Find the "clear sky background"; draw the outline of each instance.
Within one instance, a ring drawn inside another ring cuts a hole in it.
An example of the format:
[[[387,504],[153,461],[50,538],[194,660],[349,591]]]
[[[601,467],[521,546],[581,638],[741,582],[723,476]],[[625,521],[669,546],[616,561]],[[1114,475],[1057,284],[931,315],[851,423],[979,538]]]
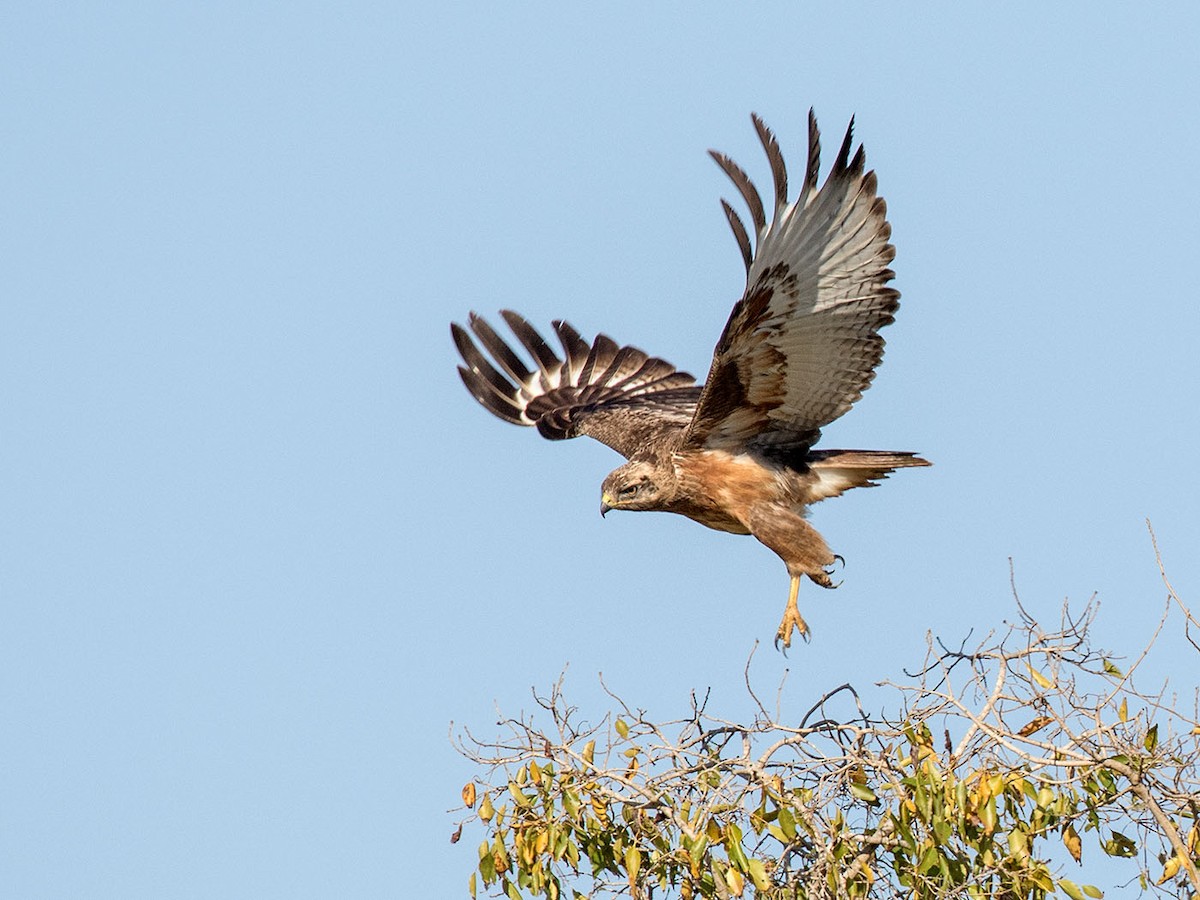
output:
[[[927,631],[957,639],[1013,618],[1008,559],[1027,607],[1053,621],[1064,598],[1100,597],[1099,642],[1129,654],[1147,638],[1164,600],[1144,520],[1152,518],[1175,586],[1200,606],[1197,388],[1200,9],[1193,4],[636,4],[349,4],[5,4],[0,13],[0,809],[0,893],[7,897],[463,897],[480,832],[449,845],[460,786],[474,771],[450,746],[451,720],[492,734],[497,710],[515,715],[568,665],[567,693],[594,719],[608,708],[596,677],[659,717],[683,713],[690,690],[712,688],[715,711],[742,708],[741,672],[757,640],[753,676],[771,692],[787,670],[786,710],[846,681],[868,688],[921,656]],[[759,544],[663,515],[598,514],[600,480],[620,459],[598,443],[552,444],[488,416],[460,386],[448,321],[514,307],[540,327],[563,316],[589,337],[600,329],[701,375],[744,277],[717,199],[733,190],[703,151],[716,146],[767,180],[748,113],[761,112],[798,161],[808,106],[816,107],[829,157],[852,113],[890,209],[902,306],[877,383],[850,414],[826,430],[824,446],[918,450],[937,464],[817,507],[814,522],[848,563],[838,592],[801,591],[816,638],[784,659],[768,647],[789,586],[782,563]],[[1198,660],[1167,642],[1161,671],[1194,686]]]

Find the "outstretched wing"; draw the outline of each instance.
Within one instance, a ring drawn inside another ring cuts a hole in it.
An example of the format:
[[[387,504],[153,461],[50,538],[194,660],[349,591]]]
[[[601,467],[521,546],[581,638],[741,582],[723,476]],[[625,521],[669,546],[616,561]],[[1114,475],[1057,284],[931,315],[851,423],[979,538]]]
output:
[[[691,422],[701,390],[693,376],[632,346],[621,347],[601,333],[590,346],[568,322],[556,321],[552,325],[564,352],[561,359],[535,329],[517,313],[506,310],[500,314],[534,362],[531,369],[482,317],[470,313],[467,329],[452,322],[452,336],[464,363],[458,370],[466,387],[486,409],[505,421],[524,426],[535,425],[543,437],[554,440],[589,435],[629,458],[659,441],[668,434],[681,431]]]
[[[761,196],[744,171],[725,155],[709,152],[738,188],[750,211],[756,242],[754,249],[740,217],[724,199],[722,204],[745,261],[748,275],[745,296],[735,305],[714,353],[713,363],[684,445],[728,449],[752,449],[789,455],[809,448],[820,436],[820,428],[844,414],[870,384],[885,347],[878,330],[893,321],[900,293],[886,285],[895,275],[888,266],[894,257],[884,199],[877,197],[875,172],[864,172],[865,156],[861,145],[851,160],[852,120],[831,173],[818,190],[819,130],[810,110],[807,165],[799,196],[789,204],[786,168],[776,138],[757,116],[751,116],[771,166],[774,184],[774,218],[768,225]]]

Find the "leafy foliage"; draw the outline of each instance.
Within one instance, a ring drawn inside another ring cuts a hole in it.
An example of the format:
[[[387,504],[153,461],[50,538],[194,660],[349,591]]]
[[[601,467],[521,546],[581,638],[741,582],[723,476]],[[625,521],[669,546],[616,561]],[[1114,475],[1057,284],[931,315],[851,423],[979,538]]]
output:
[[[540,712],[506,721],[509,737],[483,743],[464,733],[459,748],[487,773],[463,789],[466,819],[484,828],[469,888],[509,897],[680,896],[683,900],[750,896],[800,898],[982,898],[1103,897],[1101,890],[1065,877],[1052,860],[1095,852],[1130,861],[1142,888],[1172,897],[1200,891],[1197,815],[1200,810],[1200,724],[1170,699],[1138,692],[1132,679],[1146,652],[1124,673],[1110,656],[1091,647],[1088,633],[1096,608],[1091,603],[1076,617],[1065,607],[1060,625],[1048,634],[1018,606],[1020,622],[969,651],[930,640],[924,665],[904,683],[893,683],[904,711],[894,716],[866,713],[849,684],[830,691],[795,723],[769,712],[746,683],[758,711],[751,723],[739,724],[711,716],[706,701],[693,697],[687,717],[659,724],[614,696],[619,709],[591,727],[563,697],[561,681],[537,701]],[[1185,617],[1188,640],[1196,621],[1171,590]]]

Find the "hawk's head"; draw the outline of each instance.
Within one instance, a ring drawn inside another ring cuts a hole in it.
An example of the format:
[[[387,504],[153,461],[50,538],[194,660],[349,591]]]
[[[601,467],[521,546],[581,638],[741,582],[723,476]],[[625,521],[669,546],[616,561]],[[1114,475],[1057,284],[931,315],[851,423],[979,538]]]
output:
[[[610,473],[602,484],[601,516],[611,509],[642,510],[661,510],[674,493],[675,481],[674,472],[647,460],[633,460]]]

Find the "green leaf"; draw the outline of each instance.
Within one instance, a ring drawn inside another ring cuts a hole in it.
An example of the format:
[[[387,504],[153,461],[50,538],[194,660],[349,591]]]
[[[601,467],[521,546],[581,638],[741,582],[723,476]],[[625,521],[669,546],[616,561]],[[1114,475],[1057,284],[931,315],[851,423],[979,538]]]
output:
[[[565,790],[562,795],[562,801],[563,807],[572,820],[578,820],[580,804],[579,800],[576,794],[569,790]]]
[[[1123,677],[1122,671],[1108,659],[1103,659],[1103,665],[1104,671],[1110,675],[1119,678]]]
[[[745,871],[747,867],[747,859],[741,844],[742,836],[741,830],[736,824],[730,823],[725,829],[725,844],[730,863],[740,871]]]
[[[795,820],[792,811],[789,807],[784,806],[779,809],[778,823],[784,835],[789,842],[796,839],[796,835]]]
[[[1131,839],[1119,832],[1113,831],[1109,840],[1102,843],[1102,848],[1107,855],[1116,857],[1127,858],[1137,856],[1137,844]]]
[[[1011,856],[1022,861],[1028,858],[1029,854],[1029,850],[1028,835],[1023,831],[1019,829],[1015,829],[1009,832],[1008,839],[1008,845]]]
[[[1060,878],[1057,882],[1058,887],[1072,900],[1083,900],[1083,895],[1079,887],[1073,882],[1064,878]]]
[[[625,867],[631,884],[636,882],[641,863],[641,854],[639,850],[636,846],[631,846],[626,849],[624,856]]]
[[[483,879],[485,884],[489,884],[494,881],[496,877],[495,860],[491,853],[487,851],[481,858],[478,866],[478,870]]]
[[[878,798],[872,789],[866,785],[854,783],[849,784],[849,791],[855,798],[872,804],[878,802]]]
[[[1158,726],[1154,724],[1147,732],[1144,741],[1144,747],[1149,752],[1153,752],[1158,744]]]
[[[1104,897],[1104,891],[1093,885],[1082,885],[1082,890],[1087,896],[1100,900]]]
[[[935,846],[930,846],[925,850],[917,867],[917,873],[921,875],[925,875],[940,862],[941,856]]]
[[[615,722],[615,728],[621,738],[627,738],[629,734],[629,728],[622,718],[617,718]]]
[[[508,787],[510,794],[518,805],[524,808],[529,807],[532,803],[534,798],[526,795],[514,784],[510,782]]]
[[[747,871],[755,887],[756,891],[763,893],[767,892],[771,887],[771,883],[767,876],[764,864],[759,858],[753,858],[748,861]]]

